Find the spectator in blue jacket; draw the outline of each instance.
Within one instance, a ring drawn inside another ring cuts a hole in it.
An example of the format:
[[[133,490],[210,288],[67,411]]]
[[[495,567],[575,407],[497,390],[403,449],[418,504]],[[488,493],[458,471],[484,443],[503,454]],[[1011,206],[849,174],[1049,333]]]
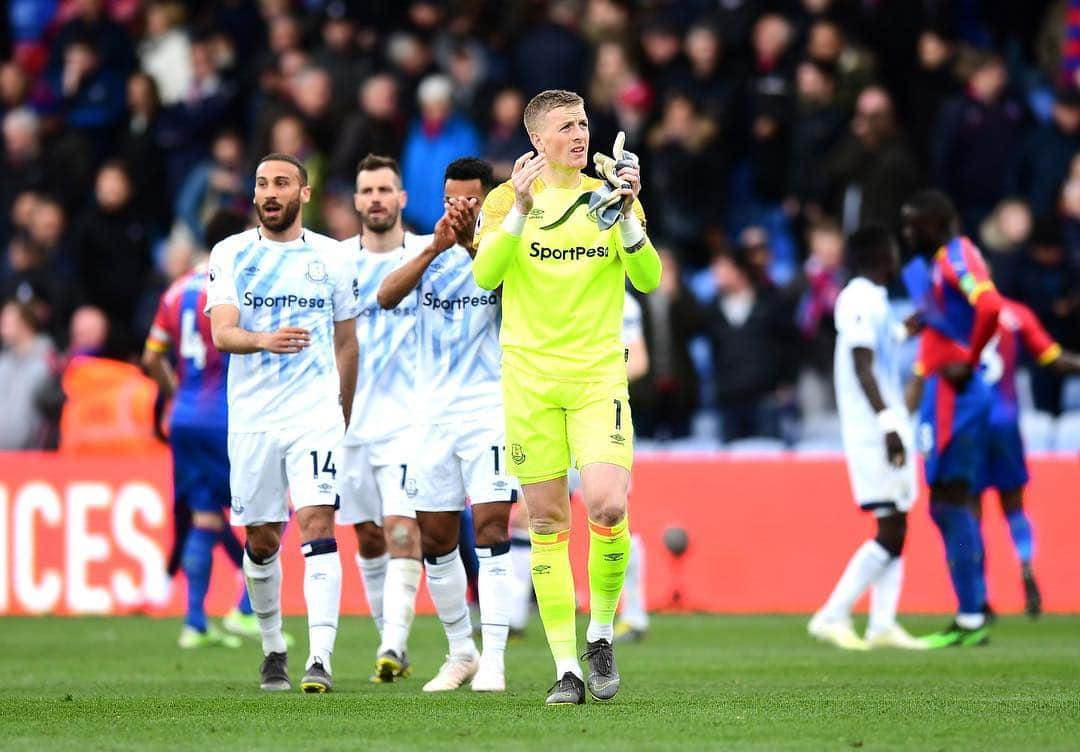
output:
[[[443,172],[449,163],[462,155],[480,155],[483,146],[476,128],[466,119],[452,111],[452,84],[448,77],[436,74],[423,79],[418,89],[420,116],[411,126],[404,145],[402,163],[404,186],[409,195],[409,202],[403,217],[418,233],[430,233],[443,212]]]

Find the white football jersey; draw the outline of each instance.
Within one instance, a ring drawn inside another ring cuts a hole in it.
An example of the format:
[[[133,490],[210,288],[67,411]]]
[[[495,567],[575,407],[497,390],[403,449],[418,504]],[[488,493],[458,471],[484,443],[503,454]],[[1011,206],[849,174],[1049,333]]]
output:
[[[216,245],[211,252],[205,313],[219,305],[234,305],[240,312],[239,327],[252,332],[273,332],[284,326],[302,327],[310,331],[311,346],[292,354],[255,353],[230,355],[227,391],[230,433],[264,432],[287,427],[329,425],[342,420],[339,379],[334,352],[334,322],[356,318],[359,293],[354,262],[346,258],[338,241],[306,229],[297,240],[285,243],[267,240],[257,228],[228,237]]]
[[[361,248],[358,235],[343,241],[342,248],[358,263],[359,297],[359,313],[356,327],[360,353],[357,387],[350,424],[345,437],[345,445],[353,446],[383,439],[408,427],[414,421],[412,416],[417,343],[417,291],[410,292],[393,310],[383,310],[378,304],[377,295],[380,285],[388,274],[407,260],[420,253],[431,241],[431,235],[421,236],[406,232],[403,246],[388,252],[378,254]]]
[[[501,351],[497,335],[501,312],[499,292],[482,289],[476,283],[471,269],[472,260],[467,251],[456,245],[437,256],[427,269],[418,288],[419,298],[417,373],[416,389],[417,423],[439,423],[481,415],[491,408],[501,407]]]
[[[895,334],[896,322],[889,307],[886,288],[863,277],[856,277],[848,283],[837,298],[834,315],[837,333],[834,361],[834,383],[843,439],[846,447],[856,443],[882,439],[875,413],[858,380],[855,370],[852,348],[861,347],[874,351],[873,372],[883,400],[888,408],[894,408],[906,415],[900,371],[899,343]]]

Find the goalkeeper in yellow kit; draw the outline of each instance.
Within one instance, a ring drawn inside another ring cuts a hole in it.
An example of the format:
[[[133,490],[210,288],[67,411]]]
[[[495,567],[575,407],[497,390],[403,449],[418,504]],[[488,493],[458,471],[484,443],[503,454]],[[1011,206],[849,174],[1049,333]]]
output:
[[[568,551],[570,519],[567,471],[572,459],[580,469],[590,528],[589,576],[591,618],[587,633],[588,691],[597,700],[612,700],[620,685],[612,648],[612,625],[626,571],[630,542],[627,514],[627,496],[633,453],[633,436],[621,331],[626,276],[640,292],[653,291],[660,283],[661,261],[646,235],[644,215],[637,198],[641,184],[636,158],[626,153],[595,157],[608,182],[581,174],[588,162],[589,134],[583,99],[573,92],[553,90],[536,95],[525,108],[524,121],[536,154],[525,154],[515,163],[511,179],[492,190],[482,206],[474,274],[479,286],[492,290],[502,285],[502,378],[506,417],[508,466],[522,485],[530,521],[532,577],[540,613],[556,666],[556,682],[547,696],[547,704],[582,704],[586,690],[576,652],[575,593]]]

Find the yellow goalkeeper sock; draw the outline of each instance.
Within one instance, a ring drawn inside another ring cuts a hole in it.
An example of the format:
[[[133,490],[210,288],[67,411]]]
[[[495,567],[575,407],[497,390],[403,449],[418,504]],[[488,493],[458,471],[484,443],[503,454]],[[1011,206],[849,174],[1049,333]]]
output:
[[[568,548],[570,530],[549,534],[543,534],[530,530],[532,579],[539,611],[551,651],[556,664],[557,676],[561,677],[566,671],[572,671],[580,676],[580,669],[577,662],[575,614],[576,606],[575,592]]]
[[[604,638],[610,643],[613,638],[613,622],[625,578],[629,559],[631,538],[628,527],[628,517],[624,518],[609,529],[589,519],[590,541],[588,568],[590,587],[590,621],[586,637],[590,643]]]

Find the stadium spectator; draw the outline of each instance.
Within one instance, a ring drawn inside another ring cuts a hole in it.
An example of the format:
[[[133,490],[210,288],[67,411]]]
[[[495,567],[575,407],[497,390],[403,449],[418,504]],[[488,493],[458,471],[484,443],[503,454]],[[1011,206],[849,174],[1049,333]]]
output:
[[[809,252],[800,274],[792,284],[787,294],[797,302],[795,319],[803,344],[802,363],[823,381],[823,391],[830,391],[836,329],[833,319],[836,300],[848,277],[848,271],[844,263],[844,238],[838,225],[830,220],[823,220],[810,226],[806,233],[806,244]]]
[[[921,163],[928,163],[931,156],[931,144],[937,116],[945,100],[957,90],[958,84],[954,74],[954,48],[951,42],[935,29],[925,29],[920,34],[917,47],[917,63],[911,74],[904,94],[908,105],[905,118],[912,147]]]
[[[645,376],[630,382],[630,400],[634,407],[634,427],[639,436],[649,438],[678,438],[690,435],[691,419],[698,405],[699,379],[690,355],[689,341],[702,327],[702,310],[682,282],[677,256],[671,250],[659,249],[662,267],[660,288],[647,296],[637,295],[641,307],[642,327],[648,354],[648,369]]]
[[[850,43],[839,23],[827,18],[821,18],[810,25],[806,45],[806,55],[809,60],[829,69],[835,73],[838,103],[846,110],[851,110],[858,95],[865,87],[873,83],[876,63],[873,54],[861,46]]]
[[[65,239],[66,217],[63,209],[55,199],[46,195],[28,194],[30,200],[27,204],[29,214],[25,226],[13,233],[8,244],[6,263],[7,272],[0,287],[0,299],[14,297],[23,300],[33,299],[40,328],[51,336],[55,342],[61,343],[66,340],[66,324],[72,310],[73,295],[71,262]]]
[[[306,129],[320,153],[329,154],[337,139],[340,129],[342,117],[333,104],[333,82],[326,70],[313,66],[305,68],[291,78],[289,84],[291,98],[303,120]]]
[[[1023,138],[1026,113],[1022,102],[1008,91],[1008,75],[1003,59],[993,54],[984,53],[973,56],[964,91],[944,102],[933,138],[934,181],[954,199],[965,227],[976,228],[1004,195],[1007,175],[1003,167],[1002,155],[1013,153]]]
[[[1016,288],[1018,281],[1018,269],[1033,227],[1033,219],[1030,207],[1022,199],[1008,198],[1000,202],[979,228],[980,247],[984,252],[984,257],[990,266],[993,279],[1001,292],[1008,297],[1020,295]]]
[[[712,120],[702,115],[691,97],[676,92],[665,102],[659,122],[649,133],[646,142],[651,158],[647,164],[650,177],[649,196],[651,210],[650,219],[657,228],[657,235],[666,238],[675,246],[685,248],[699,243],[705,222],[722,215],[723,187],[717,177],[723,170],[722,160],[716,139],[717,130]]]
[[[106,315],[117,346],[124,355],[137,353],[141,345],[141,338],[134,330],[134,316],[139,303],[145,293],[151,266],[150,250],[151,228],[148,220],[134,211],[131,182],[128,169],[118,162],[108,162],[100,169],[95,180],[94,203],[78,217],[73,227],[71,244],[74,266],[83,302],[100,308]]]
[[[829,210],[839,218],[846,235],[865,224],[880,224],[894,232],[899,228],[899,207],[920,183],[919,169],[903,140],[896,123],[892,99],[885,89],[875,85],[863,90],[858,97],[850,133],[831,155],[826,167],[830,188]]]
[[[687,66],[682,54],[683,37],[677,24],[661,15],[658,19],[649,19],[644,22],[640,38],[643,54],[644,76],[657,91],[673,91],[685,89],[688,82]]]
[[[754,56],[753,68],[747,81],[746,108],[747,155],[751,165],[751,186],[754,194],[760,201],[771,204],[778,202],[786,196],[790,153],[790,132],[792,121],[793,91],[792,54],[793,30],[789,21],[780,14],[764,14],[754,26],[753,41]]]
[[[5,114],[26,104],[30,86],[28,78],[22,68],[15,62],[0,62],[0,114]]]
[[[65,47],[62,67],[54,71],[48,81],[47,107],[60,115],[68,128],[81,135],[95,148],[98,156],[104,156],[114,131],[122,120],[125,101],[124,78],[114,69],[104,65],[101,53],[89,39],[75,38]]]
[[[183,28],[185,17],[184,5],[173,0],[160,0],[150,4],[146,10],[146,35],[139,47],[138,53],[142,70],[154,78],[160,97],[161,103],[168,106],[181,101],[187,94],[193,78],[192,62],[189,38]]]
[[[58,73],[66,64],[66,53],[71,44],[84,41],[100,52],[101,63],[123,77],[134,67],[135,57],[131,39],[125,28],[110,17],[104,0],[77,0],[75,16],[62,25],[52,41],[49,68],[52,73]]]
[[[386,73],[378,73],[368,78],[359,89],[359,109],[346,116],[330,160],[329,170],[330,178],[336,183],[350,188],[354,181],[356,164],[367,154],[399,154],[404,140],[405,125],[398,108],[398,86],[394,77]]]
[[[720,34],[712,25],[698,24],[688,30],[684,43],[684,50],[689,69],[685,86],[702,111],[713,119],[721,130],[726,130],[729,117],[729,103],[733,94],[734,85],[730,68],[736,67],[734,63],[726,60]]]
[[[204,243],[204,228],[211,217],[220,209],[230,209],[245,215],[250,206],[248,182],[250,178],[244,167],[244,144],[239,134],[231,130],[224,130],[215,137],[211,147],[211,158],[195,167],[184,181],[177,199],[175,213],[178,221],[182,222],[195,240],[200,244]]]
[[[483,123],[491,106],[495,93],[489,61],[478,43],[455,43],[446,55],[447,59],[445,65],[453,84],[453,105],[455,110],[464,115],[473,123]]]
[[[28,190],[47,191],[60,197],[66,209],[80,208],[85,202],[92,175],[92,149],[83,137],[74,132],[62,130],[46,139],[41,120],[28,106],[8,112],[3,121],[5,180],[0,181],[0,234],[5,230],[9,207],[19,193]]]
[[[311,200],[302,207],[303,226],[319,231],[323,228],[322,207],[322,197],[327,173],[326,158],[315,146],[300,117],[295,115],[285,115],[276,120],[271,127],[269,152],[293,155],[304,165],[308,175],[308,184],[311,188]]]
[[[712,360],[716,399],[721,421],[721,439],[726,442],[748,437],[781,437],[776,393],[780,382],[780,349],[784,343],[789,325],[782,322],[776,292],[754,285],[755,270],[746,247],[737,247],[734,251],[717,256],[711,268],[719,293],[705,311],[705,333],[712,347]]]
[[[0,356],[0,391],[4,396],[4,410],[0,411],[0,450],[38,449],[44,446],[47,423],[47,412],[42,402],[53,380],[54,349],[51,341],[41,330],[32,300],[7,299],[0,311],[0,342],[3,346]]]
[[[387,61],[391,64],[401,89],[399,103],[405,112],[407,121],[413,116],[419,84],[427,77],[441,72],[434,60],[432,51],[428,45],[415,35],[407,32],[395,32],[388,36],[385,48]]]
[[[140,71],[132,74],[127,83],[127,99],[128,119],[126,127],[118,142],[117,154],[126,164],[139,166],[131,175],[134,188],[134,200],[138,210],[146,215],[159,227],[167,227],[171,221],[172,213],[170,198],[161,188],[166,179],[166,164],[159,126],[161,105],[155,80],[146,73]]]
[[[1052,337],[1068,349],[1073,349],[1080,336],[1080,304],[1064,246],[1062,222],[1056,217],[1048,217],[1036,221],[1030,241],[1028,253],[1023,257],[1017,273],[1017,285],[1021,299],[1034,313]],[[1050,369],[1038,369],[1032,372],[1032,388],[1035,405],[1037,409],[1056,415],[1061,414],[1064,379],[1062,375]]]
[[[452,83],[448,76],[436,75],[424,79],[419,88],[417,96],[421,111],[420,116],[411,126],[403,147],[402,164],[402,177],[409,199],[404,212],[405,220],[419,233],[429,233],[443,213],[443,195],[442,174],[448,164],[461,156],[481,153],[482,146],[476,129],[466,118],[454,112],[452,105]]]
[[[312,53],[313,64],[328,73],[332,82],[334,102],[346,102],[353,98],[371,69],[371,57],[365,54],[358,43],[358,29],[344,2],[332,2],[327,4],[320,29],[321,43]]]
[[[604,144],[611,142],[617,131],[622,130],[626,135],[626,147],[631,150],[639,148],[648,107],[652,99],[652,92],[641,77],[624,44],[614,40],[601,41],[596,49],[593,69],[588,91],[591,141],[595,143]]]
[[[108,350],[109,329],[108,320],[104,312],[100,309],[93,306],[80,306],[72,315],[70,323],[66,356],[69,360],[80,355],[103,356]]]
[[[796,206],[813,220],[821,216],[827,193],[825,162],[827,156],[843,136],[847,121],[845,113],[837,100],[835,75],[832,68],[812,61],[802,61],[796,68],[795,80],[796,96],[794,121],[792,126],[789,192]]]
[[[547,6],[546,16],[541,22],[528,26],[518,39],[514,47],[513,59],[515,78],[526,97],[531,97],[543,90],[558,89],[577,91],[584,89],[582,61],[589,58],[588,48],[576,29],[579,18],[579,4],[573,0],[555,0]],[[542,65],[535,64],[540,60],[544,61]]]
[[[157,395],[157,386],[133,364],[110,357],[113,353],[108,342],[111,336],[104,311],[86,305],[73,314],[68,358],[61,377],[64,400],[60,421],[60,446],[61,451],[118,455],[134,454],[154,450],[159,446],[155,431],[154,408]]]
[[[1010,192],[1025,198],[1030,205],[1036,217],[1043,217],[1054,210],[1060,188],[1068,172],[1071,159],[1080,149],[1080,91],[1074,88],[1064,88],[1056,90],[1050,121],[1035,129],[1014,156],[1009,185]]]
[[[193,78],[182,102],[163,111],[159,126],[161,143],[168,145],[166,164],[167,174],[166,191],[168,195],[175,195],[188,171],[208,154],[210,137],[229,119],[235,96],[234,83],[226,78],[220,70],[214,57],[214,47],[211,39],[199,39],[192,42],[191,55]]]
[[[523,115],[526,102],[520,90],[513,87],[506,87],[496,94],[491,109],[491,121],[484,150],[484,157],[492,166],[494,178],[498,183],[510,178],[514,161],[522,154],[533,148],[523,127]]]

